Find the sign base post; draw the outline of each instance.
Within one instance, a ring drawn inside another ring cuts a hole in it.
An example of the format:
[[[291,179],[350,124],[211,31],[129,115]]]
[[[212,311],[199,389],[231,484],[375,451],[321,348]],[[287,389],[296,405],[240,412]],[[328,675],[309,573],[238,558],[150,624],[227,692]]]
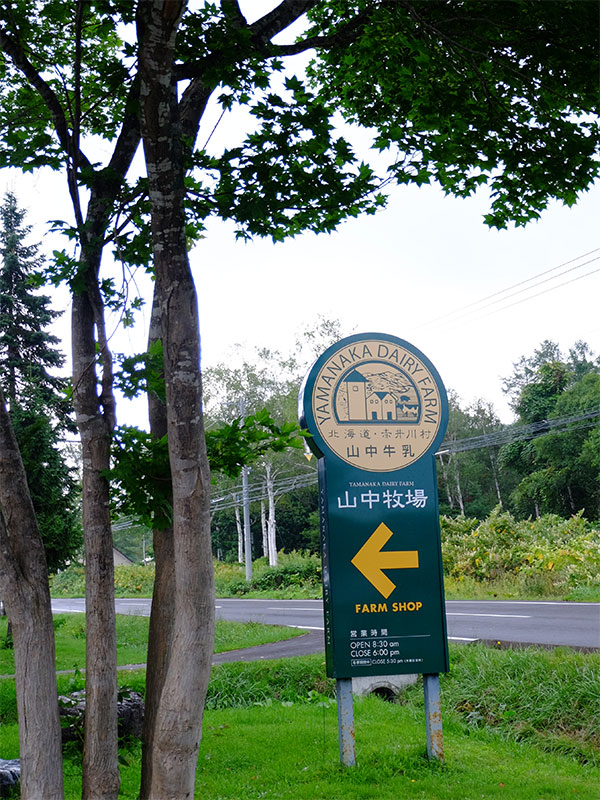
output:
[[[338,716],[339,745],[340,761],[344,766],[355,766],[356,762],[355,751],[355,736],[352,687],[352,679],[337,679],[336,684],[336,692]]]
[[[423,680],[426,724],[427,746],[427,753],[429,760],[433,760],[444,761],[440,689],[439,686],[439,674],[423,674]]]

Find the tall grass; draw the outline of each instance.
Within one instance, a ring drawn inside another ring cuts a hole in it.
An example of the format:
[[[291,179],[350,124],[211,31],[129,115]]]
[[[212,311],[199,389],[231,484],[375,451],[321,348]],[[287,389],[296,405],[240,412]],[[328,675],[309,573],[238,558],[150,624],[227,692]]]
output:
[[[579,514],[565,520],[555,515],[546,515],[536,520],[515,520],[510,513],[497,509],[483,522],[463,517],[453,519],[441,517],[441,525],[444,572],[456,585],[463,581],[501,585],[513,584],[513,591],[529,596],[566,595],[576,588],[597,586],[600,575],[600,531]]]
[[[253,576],[251,581],[245,581],[244,565],[221,562],[215,562],[215,582],[217,596],[225,597],[230,596],[250,595],[254,593],[275,593],[280,597],[285,597],[286,592],[295,597],[321,597],[321,560],[318,555],[305,552],[293,551],[289,553],[283,552],[278,553],[278,566],[270,567],[267,560],[263,558],[256,560],[253,564]]]

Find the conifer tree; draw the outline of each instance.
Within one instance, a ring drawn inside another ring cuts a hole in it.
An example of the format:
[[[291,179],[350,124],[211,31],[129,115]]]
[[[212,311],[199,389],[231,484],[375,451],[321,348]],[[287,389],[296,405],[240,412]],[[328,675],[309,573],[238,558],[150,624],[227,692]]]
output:
[[[69,416],[69,406],[64,390],[66,381],[51,372],[64,364],[64,356],[56,346],[59,340],[46,329],[61,313],[50,308],[50,297],[33,291],[35,280],[43,267],[43,258],[39,253],[40,245],[26,243],[32,227],[25,224],[26,210],[19,209],[15,195],[8,192],[0,209],[0,384],[10,407],[10,416],[24,464],[32,500],[44,542],[49,569],[53,572],[62,567],[81,545],[82,537],[78,506],[78,487],[73,473],[60,449],[60,440],[65,430],[72,426]]]
[[[43,268],[44,258],[39,254],[40,244],[26,244],[32,226],[25,224],[26,211],[19,208],[14,194],[8,191],[0,208],[0,363],[2,371],[2,384],[6,399],[10,404],[28,408],[41,406],[52,416],[58,417],[62,425],[66,423],[67,404],[64,399],[65,380],[49,372],[64,365],[64,356],[56,347],[60,340],[46,330],[61,313],[51,309],[49,296],[32,291]]]

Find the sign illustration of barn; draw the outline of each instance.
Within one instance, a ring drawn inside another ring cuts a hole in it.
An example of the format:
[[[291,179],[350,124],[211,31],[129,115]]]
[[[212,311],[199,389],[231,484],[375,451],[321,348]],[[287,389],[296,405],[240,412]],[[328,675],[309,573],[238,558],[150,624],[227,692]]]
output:
[[[421,405],[418,392],[411,378],[400,369],[388,363],[372,361],[365,364],[359,368],[352,368],[339,382],[334,401],[335,416],[339,423],[351,424],[361,422],[385,423],[390,422],[418,423],[421,415]]]

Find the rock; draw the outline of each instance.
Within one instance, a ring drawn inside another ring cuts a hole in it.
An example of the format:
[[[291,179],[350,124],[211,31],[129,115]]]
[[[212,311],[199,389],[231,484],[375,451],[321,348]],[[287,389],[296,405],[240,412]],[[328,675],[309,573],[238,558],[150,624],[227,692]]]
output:
[[[20,781],[20,763],[19,759],[7,760],[0,759],[0,797],[6,798],[10,797],[13,791],[18,785]]]
[[[128,737],[141,738],[144,718],[144,700],[138,692],[128,691],[120,696],[117,704],[118,714],[118,737]],[[85,701],[85,691],[79,691],[67,696],[59,696],[59,710],[61,715],[69,720],[69,724],[63,728],[62,735],[63,742],[79,739],[83,742],[83,732],[86,702]]]
[[[118,701],[118,732],[120,737],[126,737],[128,736],[141,739],[143,730],[144,715],[145,707],[144,700],[140,694],[130,690],[127,694]]]

